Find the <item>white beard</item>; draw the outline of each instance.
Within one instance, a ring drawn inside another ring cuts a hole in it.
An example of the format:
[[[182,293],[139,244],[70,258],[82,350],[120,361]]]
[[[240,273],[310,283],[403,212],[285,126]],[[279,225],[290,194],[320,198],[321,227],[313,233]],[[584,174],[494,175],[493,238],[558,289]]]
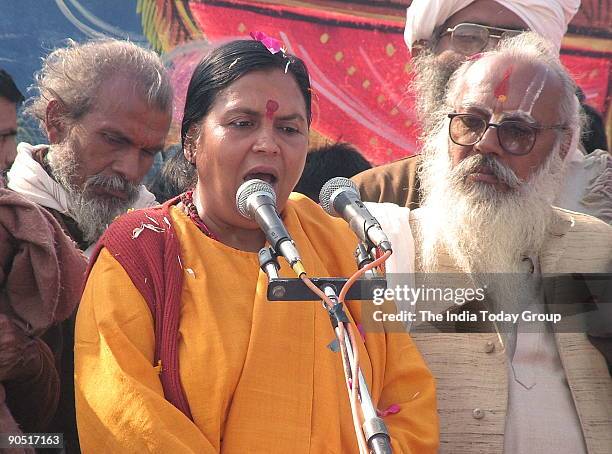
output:
[[[512,188],[507,192],[503,192],[488,184],[468,181],[457,173],[462,167],[463,161],[452,170],[448,149],[447,122],[430,135],[423,152],[421,179],[424,197],[420,236],[421,260],[420,266],[424,272],[436,271],[439,254],[446,251],[464,273],[508,273],[519,272],[525,265],[521,263],[525,257],[537,256],[545,239],[546,230],[551,218],[551,205],[562,177],[563,163],[558,144],[537,172],[526,183],[519,180],[514,173],[497,162],[501,179]]]
[[[76,152],[68,140],[61,144],[50,145],[50,149],[47,155],[49,165],[57,182],[66,189],[68,196],[69,214],[76,222],[83,236],[83,240],[89,243],[95,242],[103,233],[114,218],[123,213],[133,204],[138,195],[138,185],[133,185],[118,175],[109,176],[96,175],[89,177],[85,183],[83,188],[79,188],[72,184],[72,180],[78,171]],[[117,198],[103,198],[97,197],[88,190],[95,185],[113,189],[128,190],[128,199],[124,200]]]

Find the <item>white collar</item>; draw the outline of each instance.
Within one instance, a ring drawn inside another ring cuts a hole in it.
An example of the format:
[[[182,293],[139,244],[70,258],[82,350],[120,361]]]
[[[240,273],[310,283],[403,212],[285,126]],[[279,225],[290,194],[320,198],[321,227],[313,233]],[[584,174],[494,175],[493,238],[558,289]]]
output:
[[[43,145],[33,146],[27,143],[23,142],[17,146],[17,156],[7,176],[9,188],[21,194],[33,202],[42,206],[58,211],[63,214],[69,215],[69,199],[67,191],[58,183],[48,175],[44,168],[33,158],[33,152],[37,150],[47,148],[47,145]]]

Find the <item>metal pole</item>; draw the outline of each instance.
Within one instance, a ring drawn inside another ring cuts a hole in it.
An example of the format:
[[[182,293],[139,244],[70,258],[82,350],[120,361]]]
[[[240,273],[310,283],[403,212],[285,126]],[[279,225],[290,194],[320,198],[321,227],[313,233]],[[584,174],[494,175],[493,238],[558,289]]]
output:
[[[365,438],[370,449],[375,454],[392,454],[389,434],[383,419],[378,416],[370,395],[368,387],[360,367],[359,366],[358,371],[359,391],[358,395],[362,413],[364,416],[364,421],[362,428]],[[338,340],[344,342],[349,357],[353,357],[353,350],[347,330],[345,328],[343,340]],[[324,291],[329,298],[339,305],[337,296],[333,288],[329,286],[325,286]]]

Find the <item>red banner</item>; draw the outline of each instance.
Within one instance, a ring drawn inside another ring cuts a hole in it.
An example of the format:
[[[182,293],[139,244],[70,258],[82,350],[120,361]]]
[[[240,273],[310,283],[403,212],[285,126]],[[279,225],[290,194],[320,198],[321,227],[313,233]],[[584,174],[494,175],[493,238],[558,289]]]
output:
[[[416,153],[417,122],[412,108],[413,100],[407,89],[410,79],[410,56],[403,41],[403,25],[396,20],[377,16],[361,17],[323,8],[287,6],[239,0],[190,2],[189,8],[196,25],[211,45],[234,39],[250,39],[250,31],[262,31],[281,40],[288,51],[304,60],[310,72],[314,91],[313,128],[332,141],[342,140],[356,145],[373,164],[380,164]],[[581,55],[562,55],[562,60],[585,92],[588,102],[601,112],[607,111],[607,99],[610,59]],[[174,59],[175,69],[174,78],[180,102],[198,56],[185,56],[178,60]]]

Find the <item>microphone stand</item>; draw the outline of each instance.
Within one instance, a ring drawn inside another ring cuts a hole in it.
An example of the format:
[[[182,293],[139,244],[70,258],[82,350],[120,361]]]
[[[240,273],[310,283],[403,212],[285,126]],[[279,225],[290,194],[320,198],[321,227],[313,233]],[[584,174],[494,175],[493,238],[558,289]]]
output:
[[[393,454],[388,430],[382,418],[378,417],[376,410],[371,398],[368,387],[360,367],[359,366],[357,379],[358,385],[358,400],[364,420],[361,429],[371,453],[378,454]],[[325,294],[334,304],[330,307],[323,301],[323,306],[328,312],[332,326],[337,335],[338,342],[342,343],[343,348],[339,348],[339,352],[346,352],[342,359],[345,366],[347,382],[350,378],[354,384],[355,380],[351,376],[352,365],[349,358],[354,358],[353,347],[348,331],[349,320],[339,300],[334,287],[325,283],[321,288]],[[278,271],[280,267],[277,260],[278,254],[270,247],[264,247],[259,252],[258,256],[261,269],[267,274],[269,282],[278,278]],[[361,260],[357,257],[359,269],[372,261],[369,253],[365,252]],[[339,324],[343,324],[344,330],[344,335],[340,336]],[[362,251],[367,251],[367,247],[361,243]],[[374,273],[369,272],[371,278],[375,277]]]
[[[378,416],[370,395],[368,387],[360,367],[358,369],[358,399],[364,420],[362,428],[366,441],[371,452],[375,454],[390,454],[393,452],[391,447],[389,434],[383,419]],[[341,323],[348,325],[349,321],[340,303],[333,287],[326,285],[323,289],[325,293],[334,304],[331,308],[325,308],[328,310],[333,329],[338,333],[338,325]],[[344,344],[348,358],[342,358],[345,363],[350,364],[349,359],[353,357],[353,347],[348,333],[348,329],[345,326],[343,338],[338,335],[338,340]],[[351,367],[347,367],[347,375],[350,374]]]

